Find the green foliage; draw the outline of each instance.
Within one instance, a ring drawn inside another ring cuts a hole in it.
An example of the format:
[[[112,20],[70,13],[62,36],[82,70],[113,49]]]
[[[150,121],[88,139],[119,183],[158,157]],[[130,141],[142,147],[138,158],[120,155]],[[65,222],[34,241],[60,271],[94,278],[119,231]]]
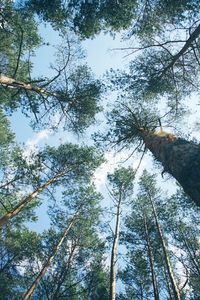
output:
[[[34,232],[22,227],[21,229],[15,229],[9,226],[5,229],[1,230],[0,255],[0,299],[8,299],[17,300],[18,296],[22,297],[23,276],[26,266],[33,263],[37,254],[38,256],[41,247],[40,236]]]
[[[119,197],[120,192],[121,193],[123,194],[123,198],[126,200],[130,197],[133,191],[133,182],[135,175],[135,174],[132,168],[131,167],[127,168],[122,167],[115,170],[113,174],[108,174],[108,181],[112,188],[112,195],[115,197]]]

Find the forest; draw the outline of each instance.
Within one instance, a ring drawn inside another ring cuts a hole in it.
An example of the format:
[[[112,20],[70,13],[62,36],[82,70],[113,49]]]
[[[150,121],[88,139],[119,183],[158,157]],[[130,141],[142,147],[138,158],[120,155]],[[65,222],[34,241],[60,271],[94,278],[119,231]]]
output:
[[[200,123],[199,119],[200,73],[200,1],[195,0],[0,0],[0,253],[0,300],[200,300]],[[103,48],[108,48],[108,66],[101,76],[97,71],[104,63]],[[45,55],[41,56],[41,49],[45,49]],[[117,46],[109,50],[113,42]],[[91,46],[99,41],[95,49]],[[44,64],[48,59],[48,69]],[[29,136],[36,137],[34,142]]]

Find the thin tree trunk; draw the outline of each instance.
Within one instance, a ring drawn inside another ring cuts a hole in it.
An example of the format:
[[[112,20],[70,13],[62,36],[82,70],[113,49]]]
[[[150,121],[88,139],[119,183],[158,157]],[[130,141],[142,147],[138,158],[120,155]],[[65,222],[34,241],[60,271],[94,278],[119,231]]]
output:
[[[156,275],[154,267],[154,256],[152,251],[150,238],[149,235],[148,225],[146,215],[143,216],[143,217],[145,233],[146,240],[147,244],[148,254],[150,266],[152,281],[154,295],[154,299],[156,300],[160,300],[159,295],[157,283]]]
[[[174,299],[178,300],[182,300],[181,299],[178,287],[174,276],[172,267],[170,261],[170,259],[168,255],[166,246],[164,238],[157,214],[155,206],[152,198],[150,194],[149,195],[149,199],[151,203],[152,208],[154,217],[155,219],[156,225],[159,235],[161,242],[162,247],[164,255],[164,258],[167,269],[168,274],[172,288],[174,296]]]
[[[34,92],[35,93],[42,94],[48,96],[52,96],[57,97],[59,96],[55,93],[47,90],[39,86],[28,83],[23,83],[25,82],[18,81],[13,78],[8,77],[2,74],[0,76],[0,85],[15,89],[22,89],[28,91]]]
[[[58,298],[58,297],[62,283],[66,276],[69,270],[70,266],[71,263],[73,258],[76,247],[76,245],[74,246],[72,246],[72,248],[70,252],[69,256],[66,262],[62,273],[61,271],[61,274],[60,274],[58,283],[54,293],[52,297],[52,300],[57,300]]]
[[[112,247],[111,258],[110,277],[110,300],[115,300],[116,298],[116,273],[115,266],[116,262],[117,250],[119,238],[120,220],[121,206],[122,196],[120,191],[119,199],[117,207],[117,216],[115,230],[114,239]]]
[[[179,231],[181,234],[183,242],[187,251],[194,266],[198,274],[200,275],[200,267],[193,254],[188,243],[187,239],[186,239],[184,234],[179,228]]]
[[[173,300],[172,294],[171,293],[171,289],[169,281],[168,272],[167,274],[166,268],[164,268],[164,272],[166,283],[167,288],[169,296],[169,300]]]
[[[0,218],[0,228],[4,225],[8,223],[10,219],[11,219],[15,216],[20,213],[23,208],[29,203],[35,199],[38,195],[40,193],[44,190],[49,186],[55,182],[56,182],[58,178],[62,177],[65,173],[64,172],[60,172],[50,179],[44,184],[39,187],[18,204],[11,210],[4,215],[4,216]]]
[[[68,234],[75,221],[77,217],[80,212],[80,206],[79,208],[75,214],[74,215],[68,226],[66,228],[61,238],[52,252],[52,253],[48,258],[42,269],[35,280],[31,286],[28,290],[23,298],[23,300],[29,300],[31,297],[35,289],[39,283],[40,281],[47,271],[51,263],[55,257],[59,250],[64,240]]]
[[[192,142],[187,141],[183,139],[177,138],[173,135],[165,132],[155,133],[146,131],[141,129],[140,135],[144,142],[147,149],[149,149],[157,160],[161,162],[164,168],[163,172],[167,172],[171,174],[180,184],[183,188],[186,194],[188,194],[198,207],[200,204],[200,146]]]

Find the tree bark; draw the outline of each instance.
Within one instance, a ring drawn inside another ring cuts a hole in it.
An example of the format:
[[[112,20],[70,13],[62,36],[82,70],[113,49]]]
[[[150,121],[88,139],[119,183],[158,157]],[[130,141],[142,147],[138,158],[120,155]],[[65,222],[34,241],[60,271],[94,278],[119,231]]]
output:
[[[152,251],[150,238],[149,235],[148,225],[146,215],[143,215],[144,226],[145,232],[145,236],[147,245],[148,253],[149,260],[151,273],[152,281],[154,295],[154,299],[156,300],[160,300],[159,295],[157,282],[156,275],[154,267],[154,256]]]
[[[110,300],[115,300],[116,298],[116,273],[115,266],[116,262],[117,250],[119,238],[120,220],[121,207],[122,197],[121,192],[120,190],[119,200],[117,206],[117,216],[115,230],[114,239],[112,247],[111,258],[110,277]]]
[[[183,188],[186,194],[200,207],[200,149],[200,145],[195,144],[194,142],[190,142],[165,132],[155,133],[141,130],[140,135],[144,142],[147,149],[149,149],[157,160],[163,164],[164,170],[172,175],[180,184]]]
[[[42,94],[42,95],[58,97],[59,96],[55,93],[47,90],[39,86],[28,83],[23,83],[25,82],[18,81],[13,78],[8,77],[2,74],[0,76],[0,85],[15,89],[22,89],[24,90],[33,92],[38,94]]]
[[[174,276],[172,267],[170,261],[170,259],[168,255],[166,246],[164,238],[162,231],[157,214],[157,212],[152,198],[149,194],[149,200],[150,200],[156,225],[159,235],[163,251],[165,263],[166,265],[168,274],[172,288],[175,300],[181,300],[181,299],[178,287]]]
[[[35,280],[31,286],[28,290],[23,298],[23,300],[29,300],[31,297],[35,289],[39,283],[40,281],[47,271],[51,263],[55,257],[59,250],[64,240],[68,234],[75,221],[77,217],[80,212],[80,206],[79,208],[74,215],[68,226],[66,228],[61,238],[55,247],[52,253],[48,258],[42,269]]]
[[[15,216],[20,213],[23,208],[29,203],[35,199],[38,195],[40,193],[44,190],[49,186],[55,182],[56,182],[58,178],[62,177],[65,173],[64,172],[60,172],[50,179],[44,184],[39,187],[33,192],[24,199],[11,210],[4,215],[4,216],[0,218],[0,228],[4,225],[8,223],[10,219],[11,219]]]
[[[184,45],[176,55],[174,55],[170,63],[164,69],[161,74],[162,77],[170,68],[171,68],[175,65],[178,60],[191,46],[199,36],[200,34],[200,25],[197,26],[197,27],[190,36]]]
[[[57,300],[59,295],[60,289],[64,280],[66,276],[69,271],[70,265],[72,261],[74,254],[74,253],[76,249],[76,245],[74,246],[72,246],[69,256],[63,267],[63,272],[61,272],[59,278],[57,286],[54,293],[52,297],[52,300]]]

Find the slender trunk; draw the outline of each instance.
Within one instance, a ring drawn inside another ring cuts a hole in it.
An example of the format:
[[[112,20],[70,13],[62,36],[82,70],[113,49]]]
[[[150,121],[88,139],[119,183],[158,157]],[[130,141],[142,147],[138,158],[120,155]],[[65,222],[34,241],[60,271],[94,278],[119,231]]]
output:
[[[146,240],[147,244],[148,254],[150,266],[152,281],[154,295],[154,299],[156,300],[160,300],[159,295],[157,283],[156,275],[154,267],[154,256],[152,251],[150,238],[149,235],[148,225],[146,215],[143,216],[143,217],[145,233]]]
[[[175,55],[173,57],[171,61],[167,67],[162,71],[161,76],[163,76],[169,69],[173,67],[178,60],[191,46],[195,40],[199,37],[200,33],[200,25],[198,25],[196,29],[194,31],[190,36],[184,45],[179,52]]]
[[[76,247],[76,246],[77,245],[73,246],[71,250],[68,258],[66,262],[64,268],[62,273],[61,271],[59,278],[57,286],[54,293],[52,297],[52,300],[55,300],[60,299],[58,297],[60,290],[62,284],[69,270],[70,266],[71,263],[73,258]]]
[[[178,300],[182,300],[181,299],[178,287],[176,283],[175,278],[173,272],[172,265],[171,267],[170,259],[168,255],[166,246],[164,238],[157,214],[156,209],[152,198],[149,194],[149,199],[151,203],[152,208],[154,217],[155,219],[156,225],[159,235],[163,251],[165,263],[166,265],[168,274],[172,288],[174,296],[174,299]]]
[[[187,251],[192,262],[198,274],[200,275],[200,267],[198,263],[195,258],[195,256],[192,252],[188,243],[187,239],[185,237],[184,233],[180,230],[179,230],[181,234],[183,242]]]
[[[35,280],[34,281],[30,288],[28,290],[23,298],[23,300],[29,300],[31,297],[35,289],[39,283],[40,281],[47,271],[51,263],[55,257],[59,250],[64,240],[68,234],[75,221],[77,217],[80,212],[80,208],[79,208],[73,217],[69,224],[66,228],[61,238],[57,244],[52,252],[52,253],[48,258],[42,269]]]
[[[200,146],[192,142],[187,141],[183,139],[177,138],[174,135],[163,132],[157,133],[150,132],[141,130],[140,135],[144,142],[147,149],[149,149],[157,160],[161,162],[164,168],[163,172],[167,172],[171,174],[180,184],[183,188],[186,194],[188,194],[198,207],[200,204]]]
[[[60,172],[50,179],[44,184],[39,187],[33,192],[24,199],[11,210],[4,215],[4,216],[0,218],[0,228],[4,225],[8,223],[10,219],[11,219],[15,216],[20,213],[23,208],[29,203],[35,199],[38,195],[40,193],[44,190],[49,186],[55,182],[56,182],[58,178],[63,176],[66,173],[62,172]]]
[[[165,267],[164,269],[164,273],[166,282],[166,286],[168,291],[169,296],[169,300],[173,300],[172,294],[171,293],[171,289],[169,281],[168,273],[167,272]]]
[[[0,85],[8,87],[14,89],[22,89],[28,91],[34,92],[35,93],[42,94],[48,96],[52,96],[56,97],[59,96],[55,93],[47,90],[39,86],[28,83],[23,83],[25,82],[18,81],[13,78],[8,77],[2,74],[0,76]]]
[[[120,191],[119,199],[117,207],[117,216],[115,230],[114,239],[112,247],[111,258],[110,277],[110,300],[115,300],[116,298],[116,273],[115,266],[116,262],[117,250],[119,238],[120,220],[121,206],[122,196]]]

